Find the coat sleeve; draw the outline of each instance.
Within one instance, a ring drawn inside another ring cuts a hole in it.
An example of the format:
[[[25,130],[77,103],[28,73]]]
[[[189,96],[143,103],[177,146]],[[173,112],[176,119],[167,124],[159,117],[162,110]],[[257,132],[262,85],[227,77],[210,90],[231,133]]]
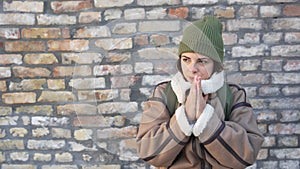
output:
[[[137,135],[137,143],[138,147],[137,150],[140,158],[154,166],[167,167],[172,164],[176,157],[187,143],[189,141],[189,137],[181,130],[176,118],[176,115],[170,116],[166,106],[163,99],[165,97],[163,91],[164,85],[159,85],[161,86],[157,86],[152,97],[145,103],[142,117]]]
[[[207,161],[211,161],[211,163],[218,163],[215,165],[220,165],[226,168],[244,168],[254,163],[255,161],[264,139],[257,126],[256,119],[253,112],[251,105],[247,102],[246,95],[245,91],[237,86],[235,87],[231,87],[233,95],[233,105],[229,121],[224,121],[220,116],[218,111],[223,111],[222,109],[214,108],[210,113],[208,123],[199,135],[198,137],[199,141],[199,147],[204,147],[206,154],[204,157]],[[215,105],[214,105],[211,107],[220,107]],[[197,153],[202,153],[203,156],[203,151]],[[202,148],[198,148],[199,151]]]

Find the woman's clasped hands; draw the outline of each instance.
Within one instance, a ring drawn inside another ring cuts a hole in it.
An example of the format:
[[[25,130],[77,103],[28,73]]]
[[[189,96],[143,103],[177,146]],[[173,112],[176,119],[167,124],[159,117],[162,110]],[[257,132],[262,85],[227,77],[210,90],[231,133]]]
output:
[[[206,105],[208,99],[208,95],[203,95],[201,87],[201,80],[202,80],[200,76],[195,76],[193,81],[188,95],[185,104],[185,109],[187,117],[190,122],[194,122],[199,118],[203,111]]]

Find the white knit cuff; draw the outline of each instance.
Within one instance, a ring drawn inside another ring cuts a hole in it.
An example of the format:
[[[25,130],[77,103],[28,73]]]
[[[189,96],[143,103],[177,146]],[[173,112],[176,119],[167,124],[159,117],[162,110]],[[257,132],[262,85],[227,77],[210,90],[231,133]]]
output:
[[[193,133],[195,136],[199,136],[203,131],[207,125],[211,118],[214,112],[214,108],[211,105],[207,104],[206,105],[202,113],[196,122],[193,128]]]
[[[182,132],[187,136],[191,136],[193,128],[193,124],[189,124],[189,122],[185,112],[185,108],[182,104],[182,106],[178,107],[175,112],[176,119],[179,126]]]

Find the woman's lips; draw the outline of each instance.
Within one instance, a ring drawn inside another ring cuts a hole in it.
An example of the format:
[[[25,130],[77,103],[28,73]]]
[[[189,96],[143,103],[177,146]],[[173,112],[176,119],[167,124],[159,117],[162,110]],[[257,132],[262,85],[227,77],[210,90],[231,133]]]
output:
[[[191,83],[192,82],[194,81],[194,77],[188,77],[188,79]]]

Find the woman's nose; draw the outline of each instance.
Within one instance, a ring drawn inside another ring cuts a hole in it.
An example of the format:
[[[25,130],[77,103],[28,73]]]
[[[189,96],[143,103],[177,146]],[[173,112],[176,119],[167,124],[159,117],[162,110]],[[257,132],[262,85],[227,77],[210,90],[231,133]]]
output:
[[[199,71],[198,70],[196,63],[192,63],[191,65],[191,69],[190,67],[192,73],[195,74]]]

